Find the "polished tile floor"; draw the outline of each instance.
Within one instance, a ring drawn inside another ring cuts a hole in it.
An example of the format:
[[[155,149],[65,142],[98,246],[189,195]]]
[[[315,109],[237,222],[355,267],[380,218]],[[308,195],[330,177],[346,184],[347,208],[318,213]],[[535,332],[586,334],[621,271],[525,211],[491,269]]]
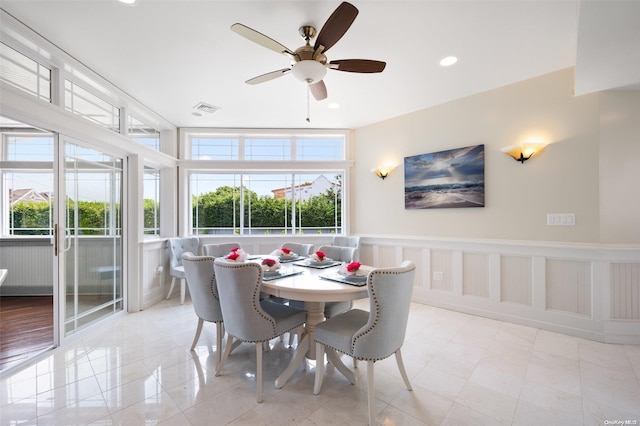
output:
[[[367,423],[366,364],[360,363],[358,383],[353,387],[329,365],[321,393],[315,397],[312,393],[315,368],[312,362],[300,368],[284,388],[276,390],[273,379],[284,369],[292,355],[292,350],[276,339],[265,354],[264,403],[256,403],[255,382],[255,353],[252,345],[243,344],[233,352],[220,377],[214,377],[215,353],[215,325],[206,324],[196,353],[188,352],[197,322],[190,301],[181,306],[176,297],[142,312],[121,317],[87,337],[51,352],[40,361],[0,381],[0,425],[225,425],[363,425]],[[413,304],[403,352],[405,365],[413,385],[413,393],[405,389],[392,357],[376,364],[377,423],[384,425],[587,425],[640,424],[640,345],[603,344],[550,332],[417,304]]]

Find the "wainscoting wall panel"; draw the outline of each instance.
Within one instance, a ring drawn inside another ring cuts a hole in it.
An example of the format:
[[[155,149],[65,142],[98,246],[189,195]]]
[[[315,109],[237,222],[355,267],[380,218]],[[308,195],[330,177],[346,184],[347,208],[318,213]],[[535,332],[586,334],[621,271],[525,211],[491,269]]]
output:
[[[546,308],[583,315],[591,315],[591,295],[592,281],[590,263],[582,261],[575,261],[563,259],[546,259]]]
[[[19,240],[6,238],[0,242],[0,268],[9,270],[7,276],[0,290],[2,295],[26,296],[31,295],[53,295],[53,245],[49,238],[23,238]]]
[[[612,263],[611,268],[611,317],[614,319],[627,320],[640,320],[640,263]]]
[[[155,304],[163,300],[167,294],[171,279],[169,271],[168,252],[166,240],[154,240],[143,243],[142,262],[143,267],[141,269],[142,275],[141,279],[142,293],[142,308],[146,308]],[[162,272],[159,273],[158,267],[162,267]],[[174,291],[174,295],[179,293],[179,287],[177,292]]]
[[[505,255],[501,256],[500,265],[501,266],[500,289],[501,301],[519,304],[528,306],[532,306],[532,298],[533,294],[532,287],[532,259],[526,257]]]
[[[489,298],[490,294],[490,272],[489,255],[484,253],[463,253],[463,295],[468,295]]]
[[[471,240],[401,236],[361,236],[361,261],[365,264],[381,267],[407,259],[414,261],[418,268],[414,290],[414,301],[453,310],[516,323],[604,342],[640,344],[640,246],[619,247],[610,245],[488,240]]]
[[[453,292],[453,254],[451,250],[441,250],[435,249],[431,251],[431,257],[430,261],[431,267],[431,290],[439,290],[449,292]]]

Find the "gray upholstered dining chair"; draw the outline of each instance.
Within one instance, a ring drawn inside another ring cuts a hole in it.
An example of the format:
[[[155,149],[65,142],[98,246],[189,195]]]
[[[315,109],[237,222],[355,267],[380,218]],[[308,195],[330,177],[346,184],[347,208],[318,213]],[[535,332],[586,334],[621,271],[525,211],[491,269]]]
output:
[[[223,257],[229,254],[234,247],[242,248],[240,243],[233,242],[228,243],[210,244],[203,244],[202,249],[203,254],[207,256],[219,257]]]
[[[354,247],[342,246],[327,245],[323,245],[318,247],[317,251],[321,251],[325,253],[326,256],[334,260],[345,262],[350,262],[357,259],[358,253],[358,249]]]
[[[399,267],[375,269],[371,271],[367,279],[367,285],[370,302],[370,312],[354,309],[329,319],[315,326],[314,337],[316,344],[316,371],[314,389],[314,394],[319,394],[322,385],[324,370],[324,358],[325,348],[333,361],[341,362],[334,351],[346,354],[357,360],[367,360],[369,425],[375,424],[374,363],[395,354],[399,370],[408,390],[412,390],[411,384],[406,373],[400,352],[404,341],[415,275],[415,263],[406,260]]]
[[[214,257],[210,256],[197,256],[192,253],[187,252],[182,255],[182,261],[188,288],[192,298],[194,310],[198,318],[198,324],[195,336],[190,351],[194,350],[199,339],[205,321],[216,323],[216,360],[219,365],[222,352],[223,318],[218,294],[215,274],[214,269]]]
[[[308,256],[313,253],[313,249],[314,245],[310,244],[290,242],[285,242],[281,244],[280,248],[286,247],[291,250],[295,253],[301,256]]]
[[[334,260],[348,263],[355,259],[354,257],[358,250],[354,247],[335,246],[323,245],[318,248],[318,251],[324,252],[326,256]],[[338,314],[346,311],[352,308],[354,302],[348,301],[344,301],[340,302],[326,302],[324,312],[326,318],[330,318]]]
[[[351,260],[357,261],[359,260],[360,244],[360,236],[349,236],[337,235],[333,237],[332,244],[334,246],[350,247],[354,247],[356,250]]]
[[[181,284],[180,292],[181,298],[181,304],[184,304],[185,296],[185,275],[181,257],[184,252],[198,253],[199,241],[198,237],[188,237],[186,238],[172,238],[168,239],[168,243],[170,260],[170,274],[172,278],[171,284],[166,299],[170,298],[175,286],[176,280],[180,280]]]
[[[223,356],[216,369],[216,376],[219,375],[233,345],[233,339],[256,344],[256,367],[257,401],[262,402],[263,396],[262,361],[263,343],[295,329],[301,330],[306,320],[306,312],[283,304],[259,299],[263,275],[261,264],[253,262],[230,262],[223,258],[219,258],[214,261],[214,266],[224,323],[228,336]]]

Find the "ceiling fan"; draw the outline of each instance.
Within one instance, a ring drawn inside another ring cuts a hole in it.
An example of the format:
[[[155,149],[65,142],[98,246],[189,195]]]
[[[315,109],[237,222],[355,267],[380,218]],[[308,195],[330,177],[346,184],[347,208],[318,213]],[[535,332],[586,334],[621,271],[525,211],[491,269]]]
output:
[[[291,66],[257,76],[246,81],[247,84],[253,85],[269,81],[289,73],[293,74],[296,78],[308,84],[309,89],[316,100],[324,100],[327,96],[327,90],[323,79],[328,69],[347,72],[362,73],[378,73],[384,70],[386,63],[381,61],[362,59],[348,59],[328,61],[325,54],[335,43],[339,41],[353,23],[358,13],[358,8],[347,2],[343,2],[335,10],[326,21],[316,38],[315,42],[312,47],[309,41],[316,36],[316,28],[306,25],[299,28],[299,33],[305,39],[306,44],[293,51],[267,36],[240,23],[236,23],[231,26],[231,30],[253,42],[288,57],[291,61]]]

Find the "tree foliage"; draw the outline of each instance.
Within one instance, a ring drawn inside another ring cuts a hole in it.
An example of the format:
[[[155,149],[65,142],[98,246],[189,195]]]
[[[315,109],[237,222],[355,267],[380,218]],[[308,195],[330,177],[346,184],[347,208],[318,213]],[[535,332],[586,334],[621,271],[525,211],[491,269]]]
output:
[[[244,227],[271,229],[289,229],[295,224],[299,228],[329,228],[341,225],[341,183],[338,176],[338,184],[324,193],[305,200],[297,200],[294,205],[290,199],[261,196],[247,189],[244,190]],[[215,191],[192,197],[193,223],[194,228],[240,229],[241,201],[241,192],[239,187],[222,186]],[[52,208],[49,202],[22,201],[12,206],[12,225],[16,235],[50,235]],[[78,208],[78,223],[81,233],[87,235],[100,235],[110,228],[111,213],[108,203],[81,201],[76,203]],[[153,229],[157,227],[156,223],[159,206],[155,200],[144,199],[144,229]],[[68,219],[70,224],[74,223],[75,201],[67,200]],[[116,204],[116,211],[119,215],[120,206]]]

